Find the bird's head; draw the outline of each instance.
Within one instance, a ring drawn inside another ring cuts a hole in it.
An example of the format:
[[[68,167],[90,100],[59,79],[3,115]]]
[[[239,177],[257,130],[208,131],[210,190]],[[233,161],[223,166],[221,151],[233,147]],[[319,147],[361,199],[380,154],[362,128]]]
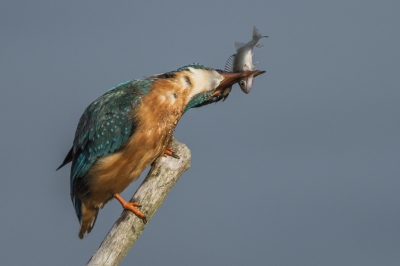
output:
[[[254,70],[247,70],[242,72],[236,73],[227,72],[222,70],[213,70],[218,72],[223,78],[223,79],[218,85],[212,92],[211,94],[207,94],[207,96],[201,101],[190,106],[189,108],[193,107],[195,108],[203,106],[211,103],[215,103],[221,101],[225,101],[232,89],[232,85],[238,82],[242,82],[243,80],[247,81],[248,79],[252,83],[253,79],[259,75],[264,74],[266,71]]]
[[[186,111],[193,107],[197,107],[221,100],[226,98],[230,91],[230,87],[241,79],[248,77],[252,75],[256,76],[265,72],[263,71],[246,71],[238,73],[230,73],[220,70],[211,69],[199,64],[193,64],[178,69],[174,72],[171,72],[182,85],[186,91],[187,104],[185,110]]]

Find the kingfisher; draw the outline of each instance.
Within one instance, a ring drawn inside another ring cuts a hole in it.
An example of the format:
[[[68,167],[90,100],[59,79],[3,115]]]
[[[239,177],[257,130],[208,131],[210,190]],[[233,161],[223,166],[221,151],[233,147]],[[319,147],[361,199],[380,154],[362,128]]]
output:
[[[225,90],[240,79],[252,75],[260,75],[263,71],[247,71],[239,73],[231,73],[206,67],[200,64],[191,64],[170,72],[155,75],[142,79],[136,79],[119,84],[106,92],[87,107],[81,117],[76,130],[73,144],[63,162],[57,170],[71,162],[70,185],[70,195],[80,226],[78,237],[81,239],[88,235],[94,226],[99,210],[109,201],[114,198],[120,202],[123,208],[131,211],[145,221],[146,215],[139,210],[140,204],[136,202],[127,202],[119,195],[129,184],[139,178],[140,174],[156,159],[161,156],[168,155],[176,158],[180,157],[168,146],[173,132],[182,115],[191,108],[198,107],[225,99],[227,95]]]

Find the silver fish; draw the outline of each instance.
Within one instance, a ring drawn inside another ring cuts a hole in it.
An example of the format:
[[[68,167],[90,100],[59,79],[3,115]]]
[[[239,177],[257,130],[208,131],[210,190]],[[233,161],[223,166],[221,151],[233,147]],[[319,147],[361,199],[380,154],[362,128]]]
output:
[[[235,42],[235,46],[237,53],[229,57],[226,63],[225,67],[225,71],[230,72],[240,72],[248,70],[252,70],[258,63],[253,64],[252,62],[253,50],[254,46],[260,49],[264,45],[256,43],[261,39],[269,36],[262,36],[254,25],[252,38],[246,45],[245,43]],[[249,76],[249,77],[242,79],[238,82],[241,89],[244,93],[248,94],[252,88],[253,80],[253,75]]]

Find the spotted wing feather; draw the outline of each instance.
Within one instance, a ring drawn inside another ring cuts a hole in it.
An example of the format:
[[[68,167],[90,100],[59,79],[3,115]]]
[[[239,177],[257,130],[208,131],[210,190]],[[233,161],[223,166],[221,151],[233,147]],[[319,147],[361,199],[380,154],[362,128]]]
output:
[[[88,106],[80,119],[75,135],[72,151],[72,161],[70,181],[71,187],[71,198],[74,205],[77,216],[81,220],[81,204],[79,197],[84,195],[88,191],[85,187],[85,180],[87,172],[97,159],[104,157],[115,152],[123,146],[135,130],[136,121],[132,116],[132,112],[140,105],[140,97],[145,95],[148,91],[152,80],[132,80],[134,81],[124,83],[111,89]]]

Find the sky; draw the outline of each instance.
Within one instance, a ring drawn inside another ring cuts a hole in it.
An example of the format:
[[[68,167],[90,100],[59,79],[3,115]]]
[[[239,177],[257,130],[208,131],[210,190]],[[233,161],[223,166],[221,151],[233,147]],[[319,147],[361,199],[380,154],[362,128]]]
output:
[[[108,1],[4,1],[0,3],[0,78],[1,86],[0,109],[0,173],[2,184],[0,188],[0,257],[3,265],[85,265],[122,211],[118,202],[112,201],[101,210],[93,231],[83,240],[78,239],[79,226],[69,195],[69,166],[56,172],[72,144],[78,120],[86,107],[111,87],[125,81],[168,71],[196,62],[215,68],[223,68],[228,57],[235,52],[234,41],[249,42],[254,26],[270,38],[259,41],[265,46],[254,50],[254,60],[259,62],[256,68],[267,72],[255,79],[252,91],[246,96],[236,84],[226,102],[190,110],[181,118],[174,136],[192,150],[191,168],[181,177],[121,265],[313,265],[340,266],[400,265],[400,51],[400,1],[314,1],[308,0],[268,1]],[[143,179],[144,173],[141,179],[127,188],[121,196],[129,199]]]

